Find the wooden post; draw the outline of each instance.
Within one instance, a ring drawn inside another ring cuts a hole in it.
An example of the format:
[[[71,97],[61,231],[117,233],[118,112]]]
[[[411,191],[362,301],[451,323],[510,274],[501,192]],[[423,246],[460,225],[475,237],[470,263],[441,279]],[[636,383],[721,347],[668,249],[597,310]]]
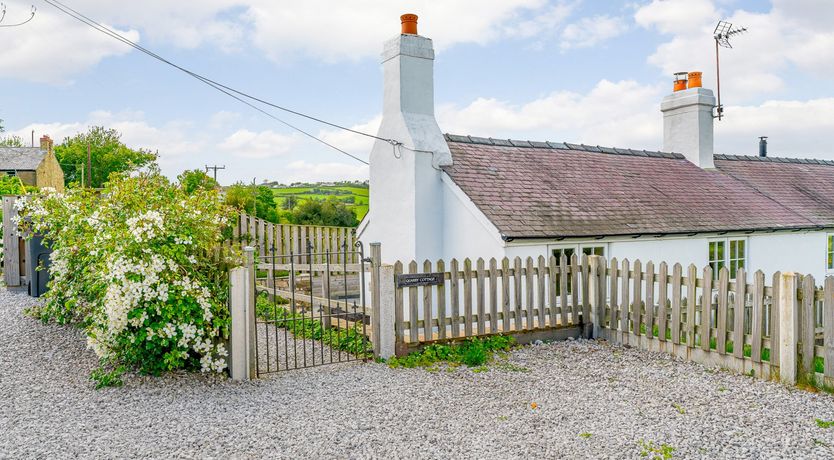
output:
[[[230,271],[230,307],[231,319],[229,369],[231,378],[235,380],[249,380],[257,377],[257,363],[255,358],[256,336],[255,297],[254,248],[248,245],[244,248],[245,266],[235,268]]]
[[[600,320],[604,306],[604,300],[601,296],[600,284],[603,282],[600,276],[600,269],[601,257],[596,255],[590,255],[588,259],[590,269],[589,272],[589,299],[591,310],[590,318],[586,318],[584,332],[587,338],[600,338]]]
[[[793,385],[797,380],[797,345],[799,329],[799,307],[797,297],[797,276],[793,273],[787,272],[780,275],[778,304],[779,318],[779,340],[778,345],[779,351],[780,379],[783,383]]]
[[[396,304],[395,297],[396,286],[395,275],[395,267],[389,264],[379,265],[375,290],[377,303],[373,305],[374,317],[374,328],[372,335],[378,348],[375,348],[375,356],[387,359],[395,355],[396,351],[395,330],[395,308]],[[371,244],[372,252],[372,259],[378,263],[381,259],[380,243]]]
[[[824,285],[823,323],[824,331],[824,384],[829,386],[834,384],[834,277],[829,276],[825,278]]]
[[[371,306],[372,316],[371,320],[372,338],[372,343],[375,356],[379,356],[381,351],[380,342],[380,334],[381,326],[380,322],[381,312],[381,287],[380,283],[381,253],[381,243],[370,243],[371,261]]]

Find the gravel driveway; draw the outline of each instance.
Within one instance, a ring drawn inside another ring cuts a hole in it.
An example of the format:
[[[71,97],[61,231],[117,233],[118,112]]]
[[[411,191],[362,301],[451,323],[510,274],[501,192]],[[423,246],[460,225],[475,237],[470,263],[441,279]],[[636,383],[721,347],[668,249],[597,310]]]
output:
[[[0,457],[27,458],[44,457],[361,458],[639,458],[646,444],[674,447],[673,458],[834,458],[834,428],[819,428],[814,419],[834,420],[834,397],[810,393],[673,360],[666,356],[584,341],[564,342],[523,348],[483,373],[461,368],[453,371],[393,370],[382,364],[342,364],[286,373],[252,383],[236,383],[220,378],[181,373],[158,378],[128,377],[123,388],[94,390],[87,376],[97,363],[93,354],[85,349],[83,335],[74,328],[44,325],[21,315],[21,309],[32,302],[27,296],[0,292]]]

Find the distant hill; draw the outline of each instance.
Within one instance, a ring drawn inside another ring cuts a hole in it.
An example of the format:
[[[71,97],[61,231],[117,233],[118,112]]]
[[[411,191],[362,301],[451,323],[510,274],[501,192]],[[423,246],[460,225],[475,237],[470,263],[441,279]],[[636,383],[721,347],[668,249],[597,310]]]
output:
[[[368,198],[369,190],[367,182],[335,182],[313,183],[299,183],[288,185],[272,182],[260,184],[272,188],[277,206],[281,209],[286,198],[292,195],[296,197],[299,202],[308,199],[317,199],[324,200],[332,197],[344,202],[346,206],[354,211],[358,220],[362,219],[368,211]]]

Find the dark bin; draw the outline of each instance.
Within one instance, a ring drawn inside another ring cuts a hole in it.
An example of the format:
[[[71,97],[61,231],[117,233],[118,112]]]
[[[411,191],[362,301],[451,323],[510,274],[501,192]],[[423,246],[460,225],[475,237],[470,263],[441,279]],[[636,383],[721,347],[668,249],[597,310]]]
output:
[[[51,249],[47,247],[43,244],[43,236],[36,234],[31,237],[26,243],[26,256],[28,261],[26,271],[29,286],[28,289],[29,295],[33,297],[39,297],[47,291],[47,284],[49,280],[49,275],[50,257]],[[39,270],[38,269],[42,264],[43,268]]]

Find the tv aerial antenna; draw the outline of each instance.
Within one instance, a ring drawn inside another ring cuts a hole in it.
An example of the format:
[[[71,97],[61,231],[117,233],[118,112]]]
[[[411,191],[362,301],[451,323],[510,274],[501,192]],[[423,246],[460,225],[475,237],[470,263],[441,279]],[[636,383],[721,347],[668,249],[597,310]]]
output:
[[[15,27],[23,25],[31,21],[35,16],[37,9],[33,4],[31,7],[31,12],[30,17],[25,20],[24,21],[12,24],[3,24],[3,20],[5,19],[6,13],[6,7],[5,3],[0,2],[0,28],[7,27]]]
[[[726,21],[720,20],[715,28],[714,33],[716,60],[717,94],[717,99],[716,116],[720,121],[723,116],[723,105],[721,104],[720,73],[719,51],[720,47],[732,49],[730,39],[747,31],[745,27],[734,27],[733,24]]]

